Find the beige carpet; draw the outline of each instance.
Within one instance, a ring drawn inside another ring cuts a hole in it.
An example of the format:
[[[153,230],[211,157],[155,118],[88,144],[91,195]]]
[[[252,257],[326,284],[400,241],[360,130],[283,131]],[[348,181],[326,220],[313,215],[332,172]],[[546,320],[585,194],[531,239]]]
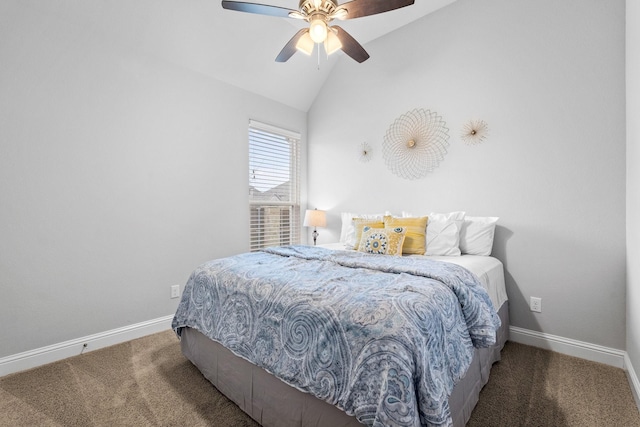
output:
[[[167,331],[30,370],[0,378],[0,426],[195,426],[238,427],[257,425],[204,379],[193,365],[181,355],[178,341],[173,332]],[[468,426],[640,426],[640,417],[624,372],[619,369],[513,343],[506,343],[502,360],[494,366],[489,384],[485,387]]]

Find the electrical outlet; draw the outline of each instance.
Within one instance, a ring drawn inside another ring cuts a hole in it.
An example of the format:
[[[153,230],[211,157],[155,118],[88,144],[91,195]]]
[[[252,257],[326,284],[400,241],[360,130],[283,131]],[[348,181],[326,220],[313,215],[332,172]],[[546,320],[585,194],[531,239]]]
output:
[[[530,297],[530,309],[532,312],[536,312],[540,313],[542,312],[541,303],[541,298],[535,297]]]
[[[172,285],[171,288],[170,298],[178,298],[180,295],[180,286],[178,285]]]

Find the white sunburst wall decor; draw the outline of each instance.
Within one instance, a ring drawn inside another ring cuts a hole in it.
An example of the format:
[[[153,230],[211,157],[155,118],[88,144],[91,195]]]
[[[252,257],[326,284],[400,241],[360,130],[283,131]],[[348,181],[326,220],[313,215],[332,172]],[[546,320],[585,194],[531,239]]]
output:
[[[358,156],[360,161],[363,162],[368,162],[372,159],[373,151],[371,145],[366,142],[362,142],[362,143],[358,145]]]
[[[481,120],[471,120],[463,126],[461,134],[461,138],[465,144],[470,145],[476,145],[481,143],[485,140],[489,133],[488,125],[485,121]]]
[[[385,162],[388,168],[395,174],[406,179],[417,179],[422,178],[439,166],[447,152],[449,136],[445,121],[435,112],[423,109],[415,109],[398,117],[389,127],[384,138],[382,149]]]

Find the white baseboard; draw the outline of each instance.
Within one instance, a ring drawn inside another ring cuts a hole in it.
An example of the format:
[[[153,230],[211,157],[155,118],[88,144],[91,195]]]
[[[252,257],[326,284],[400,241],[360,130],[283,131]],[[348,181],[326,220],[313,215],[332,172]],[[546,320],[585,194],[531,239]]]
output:
[[[163,317],[80,338],[24,352],[6,357],[0,359],[0,377],[60,360],[86,352],[95,350],[170,329],[173,315]]]
[[[13,373],[50,363],[83,353],[95,350],[170,329],[173,315],[167,316],[68,341],[5,357],[0,359],[0,377]],[[628,356],[625,351],[610,348],[553,335],[511,326],[509,339],[512,341],[545,349],[625,369],[638,406],[640,407],[640,382]]]
[[[614,349],[576,340],[530,330],[512,326],[510,326],[509,333],[509,339],[515,342],[555,351],[560,353],[625,369],[625,362],[626,352],[623,350]]]
[[[634,397],[636,404],[640,410],[640,382],[637,376],[630,359],[629,360],[628,354],[625,354],[625,368]]]

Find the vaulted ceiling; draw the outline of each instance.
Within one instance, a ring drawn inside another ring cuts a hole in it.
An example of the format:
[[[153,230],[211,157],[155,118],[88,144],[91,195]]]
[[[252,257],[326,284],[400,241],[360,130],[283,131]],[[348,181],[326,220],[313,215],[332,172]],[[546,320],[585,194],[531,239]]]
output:
[[[367,62],[359,64],[341,52],[327,58],[322,49],[318,57],[317,50],[310,56],[297,52],[287,63],[276,63],[275,58],[282,48],[305,23],[297,20],[281,18],[224,10],[219,0],[211,0],[203,5],[198,27],[205,40],[198,40],[199,56],[198,61],[202,71],[226,82],[307,112],[337,60],[352,62],[354,67],[366,67]],[[414,5],[378,15],[343,21],[338,23],[367,49],[367,43],[455,1],[451,0],[416,0]],[[263,3],[297,10],[298,0],[253,0]],[[205,47],[206,43],[210,44],[209,48]],[[372,56],[376,53],[369,51]]]
[[[94,50],[103,42],[119,45],[122,52],[140,58],[150,57],[186,68],[277,101],[303,111],[308,111],[337,61],[349,61],[350,66],[365,68],[371,59],[384,60],[368,47],[368,43],[455,1],[451,0],[416,0],[413,5],[382,14],[343,21],[338,23],[367,49],[372,58],[360,65],[341,52],[325,57],[323,49],[321,55],[297,53],[286,63],[276,63],[275,58],[283,47],[305,23],[294,19],[282,18],[232,11],[223,9],[220,0],[115,0],[107,1],[38,2],[38,6],[18,8],[17,13],[27,13],[26,19],[31,20],[37,16],[61,20],[71,23],[69,27],[83,31],[82,36]],[[290,9],[297,9],[298,0],[252,0]],[[47,29],[37,23],[39,36],[48,37]]]

